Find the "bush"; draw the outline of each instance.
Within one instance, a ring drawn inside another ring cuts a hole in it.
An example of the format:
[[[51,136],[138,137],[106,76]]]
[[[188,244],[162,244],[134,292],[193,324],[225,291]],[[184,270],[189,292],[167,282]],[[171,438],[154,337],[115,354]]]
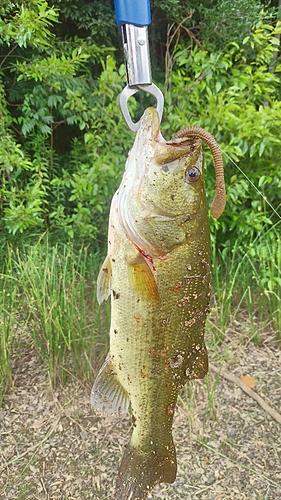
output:
[[[263,229],[267,229],[281,220],[277,213],[280,206],[280,194],[281,182],[276,161],[280,150],[281,105],[280,96],[281,85],[279,74],[281,67],[275,56],[278,51],[278,40],[276,36],[281,32],[281,24],[274,28],[268,25],[257,24],[249,40],[245,40],[244,45],[230,44],[226,53],[213,53],[196,48],[191,51],[181,45],[176,52],[173,72],[171,89],[166,98],[166,118],[163,128],[175,131],[187,125],[198,125],[205,128],[214,135],[225,155],[225,173],[227,189],[227,204],[225,212],[219,222],[213,221],[211,226],[218,244],[221,248],[232,247],[235,241],[250,249],[252,254],[258,247],[256,238]],[[214,175],[207,168],[206,179],[207,190],[211,200],[214,190]],[[255,239],[256,247],[250,246]],[[237,169],[234,162],[238,164]]]

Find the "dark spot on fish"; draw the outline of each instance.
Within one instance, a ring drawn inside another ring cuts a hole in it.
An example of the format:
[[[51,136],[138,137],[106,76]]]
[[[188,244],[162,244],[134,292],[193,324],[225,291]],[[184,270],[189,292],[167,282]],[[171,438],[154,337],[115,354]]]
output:
[[[108,268],[103,268],[102,271],[106,274],[108,274]]]
[[[120,295],[120,293],[119,293],[114,290],[112,291],[113,295],[114,300],[115,299],[119,299]]]
[[[180,281],[179,282],[178,281],[174,287],[173,287],[172,291],[174,292],[182,288],[183,283],[184,282]]]
[[[172,201],[174,201],[175,197],[175,195],[173,193],[171,196]]]
[[[169,170],[169,169],[168,165],[164,165],[163,164],[162,169],[164,172],[168,172]]]
[[[188,215],[183,219],[185,220],[181,221],[181,223],[182,225],[187,222],[191,220],[191,216],[189,215]]]
[[[118,333],[116,329],[114,329],[114,334],[117,334]]]
[[[112,262],[115,262],[115,259],[112,258]]]
[[[173,404],[169,404],[166,409],[166,414],[169,415],[173,415],[174,411],[174,406]]]
[[[129,337],[128,338],[127,336],[126,341],[129,342]]]
[[[140,323],[141,317],[140,315],[135,314],[134,316],[134,320],[135,319],[137,323]]]
[[[133,413],[132,416],[132,423],[135,428],[136,426],[136,422],[137,420],[135,416],[134,415]]]

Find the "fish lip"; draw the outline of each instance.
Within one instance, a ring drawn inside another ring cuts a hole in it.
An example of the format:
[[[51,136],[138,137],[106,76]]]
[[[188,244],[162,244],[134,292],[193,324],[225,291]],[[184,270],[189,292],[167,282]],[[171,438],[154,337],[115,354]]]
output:
[[[166,144],[166,142],[163,138],[160,131],[160,120],[158,112],[156,108],[152,107],[148,107],[145,111],[141,119],[140,132],[147,136],[149,136],[149,140],[152,142],[158,142],[159,135]]]

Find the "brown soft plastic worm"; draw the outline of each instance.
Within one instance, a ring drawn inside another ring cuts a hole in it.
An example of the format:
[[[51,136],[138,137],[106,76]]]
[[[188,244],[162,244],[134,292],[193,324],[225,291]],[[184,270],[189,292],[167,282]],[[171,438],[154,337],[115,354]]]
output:
[[[207,131],[200,127],[195,126],[191,126],[182,129],[176,133],[173,137],[168,143],[171,143],[175,140],[190,136],[197,137],[205,142],[209,147],[214,159],[216,178],[216,182],[215,193],[213,201],[211,205],[211,212],[214,218],[219,218],[223,212],[225,207],[226,201],[226,196],[224,180],[224,169],[222,155],[219,147],[213,136]]]

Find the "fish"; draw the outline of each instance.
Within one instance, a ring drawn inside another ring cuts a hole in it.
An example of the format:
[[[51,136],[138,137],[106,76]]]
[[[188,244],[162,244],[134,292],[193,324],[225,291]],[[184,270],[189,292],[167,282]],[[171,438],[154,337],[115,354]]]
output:
[[[204,338],[204,332],[210,297],[210,237],[208,211],[204,183],[202,139],[208,144],[214,156],[216,175],[215,195],[211,207],[212,216],[218,218],[225,208],[225,193],[222,156],[212,135],[199,127],[188,127],[180,131],[167,141],[162,137],[157,109],[150,107],[145,111],[132,148],[128,156],[122,181],[112,200],[109,219],[108,252],[97,279],[97,297],[100,304],[111,296],[110,350],[97,376],[91,394],[91,403],[99,414],[123,415],[131,408],[132,434],[121,461],[116,484],[115,500],[145,500],[150,490],[159,482],[173,483],[176,477],[177,467],[176,452],[172,435],[172,425],[178,394],[189,380],[203,378],[208,370],[208,358]]]

